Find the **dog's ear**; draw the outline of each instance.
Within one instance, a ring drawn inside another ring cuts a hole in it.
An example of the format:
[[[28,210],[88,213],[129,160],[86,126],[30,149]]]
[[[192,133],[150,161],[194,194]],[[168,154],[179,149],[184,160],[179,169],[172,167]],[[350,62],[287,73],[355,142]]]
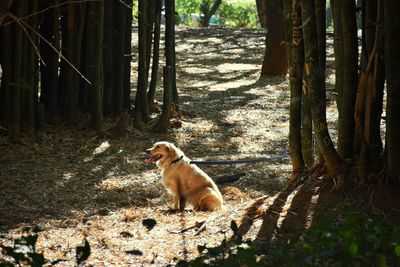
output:
[[[166,149],[170,158],[172,158],[176,157],[176,150],[173,144],[167,144],[166,147]]]

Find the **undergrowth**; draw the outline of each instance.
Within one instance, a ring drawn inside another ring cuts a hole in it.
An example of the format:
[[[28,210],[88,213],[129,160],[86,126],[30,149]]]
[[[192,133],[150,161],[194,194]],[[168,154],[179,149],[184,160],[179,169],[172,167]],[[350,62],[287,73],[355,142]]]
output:
[[[285,229],[284,235],[290,237],[284,241],[279,239],[270,243],[264,250],[256,242],[244,241],[239,237],[235,237],[232,243],[225,239],[218,247],[197,246],[200,256],[192,261],[180,261],[177,266],[294,266],[368,266],[400,266],[400,226],[382,221],[381,217],[355,213],[346,215],[334,220],[327,217],[319,217],[310,228],[303,230]],[[235,235],[236,224],[232,222],[232,229]]]

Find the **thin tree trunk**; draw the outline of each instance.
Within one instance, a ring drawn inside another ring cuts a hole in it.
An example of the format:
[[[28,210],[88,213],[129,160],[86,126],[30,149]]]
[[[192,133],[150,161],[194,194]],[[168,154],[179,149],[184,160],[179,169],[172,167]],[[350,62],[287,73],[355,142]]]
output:
[[[355,122],[354,120],[355,102],[357,90],[358,74],[358,54],[357,33],[357,29],[355,13],[355,1],[339,0],[334,0],[341,3],[341,17],[343,40],[343,85],[341,101],[341,111],[339,115],[338,142],[338,152],[343,159],[353,158],[354,138],[355,138],[354,133]]]
[[[130,96],[131,92],[131,72],[132,50],[132,10],[126,7],[125,28],[125,47],[124,54],[125,52],[124,59],[125,63],[124,64],[124,72],[123,95],[123,109],[126,111],[131,111],[131,100]],[[132,1],[128,0],[125,0],[126,4],[132,6]],[[161,1],[156,1],[159,2]]]
[[[301,0],[302,12],[302,21],[308,23],[303,23],[303,30],[305,54],[305,82],[304,87],[309,90],[311,97],[311,104],[312,120],[318,146],[323,156],[329,172],[333,177],[338,178],[340,185],[343,183],[343,163],[340,157],[337,153],[332,142],[328,131],[324,108],[326,99],[324,98],[325,94],[318,86],[318,68],[319,64],[318,59],[318,45],[315,12],[315,4],[314,0]]]
[[[375,37],[370,37],[367,39],[374,39],[375,43],[373,48],[370,52],[367,67],[361,71],[360,80],[357,94],[356,111],[355,113],[358,142],[361,146],[361,150],[358,158],[357,167],[357,173],[358,177],[361,182],[365,181],[374,174],[376,175],[381,169],[383,164],[380,157],[382,150],[382,142],[380,134],[380,125],[383,108],[383,95],[385,75],[384,76],[383,45],[383,25],[382,21],[383,9],[383,3],[378,0],[377,12],[374,21],[376,21],[375,33]],[[370,35],[369,31],[366,35]]]
[[[385,67],[387,82],[387,104],[386,115],[387,113],[386,127],[387,131],[386,136],[387,162],[387,172],[392,182],[396,183],[400,182],[400,120],[400,77],[399,73],[400,65],[400,18],[397,13],[400,9],[400,1],[396,0],[384,0],[384,7],[385,29]]]
[[[178,105],[178,94],[176,82],[176,64],[175,41],[175,0],[165,0],[165,16],[166,20],[165,33],[165,45],[166,65],[172,67],[172,81],[173,89],[172,93],[173,105],[174,109],[179,110]]]
[[[139,50],[138,75],[138,79],[137,90],[135,99],[134,122],[136,128],[143,129],[143,122],[148,122],[149,118],[147,94],[147,82],[146,60],[147,50],[149,45],[146,43],[147,39],[147,29],[146,25],[147,21],[147,0],[139,0],[139,38],[138,42]]]
[[[102,100],[103,92],[103,57],[104,23],[104,2],[88,2],[89,9],[88,16],[88,33],[92,34],[88,40],[89,54],[89,76],[92,83],[90,87],[90,103],[91,123],[95,129],[100,129],[103,117],[103,111],[102,106],[103,98]]]
[[[114,1],[114,45],[113,49],[114,57],[114,66],[113,70],[114,80],[114,84],[113,88],[114,92],[114,114],[119,115],[123,109],[123,105],[124,101],[123,99],[124,93],[124,69],[125,61],[124,56],[125,48],[125,38],[126,14],[125,9],[126,7],[117,1]]]
[[[152,65],[151,78],[148,94],[149,108],[150,112],[155,112],[156,110],[154,96],[155,98],[155,93],[157,85],[158,74],[159,64],[160,44],[161,28],[161,1],[156,1],[156,11],[154,29],[153,55]]]
[[[114,74],[114,65],[113,60],[114,56],[114,33],[113,35],[114,27],[114,19],[113,15],[114,11],[114,1],[105,1],[105,18],[104,41],[104,54],[103,58],[104,62],[104,104],[103,102],[104,109],[104,115],[108,115],[112,113],[113,109],[113,100]]]
[[[305,165],[302,153],[301,134],[301,112],[302,90],[302,81],[304,62],[304,52],[302,32],[300,25],[302,24],[301,19],[301,13],[299,1],[283,0],[283,10],[286,33],[286,39],[289,64],[290,94],[290,115],[289,138],[289,144],[290,156],[292,164],[292,169],[294,174],[299,173],[304,169]]]
[[[166,133],[169,125],[169,121],[171,109],[172,101],[172,68],[169,66],[165,66],[163,69],[163,84],[164,89],[163,94],[163,103],[162,112],[160,118],[156,124],[154,128],[155,131]]]
[[[14,50],[12,32],[14,25],[10,24],[8,25],[2,26],[2,31],[1,40],[3,49],[1,50],[2,56],[2,67],[1,96],[1,102],[2,110],[9,133],[11,130],[12,112],[12,88],[10,84],[12,80],[13,74],[13,65],[14,63],[13,54],[15,54]]]
[[[334,30],[334,44],[335,66],[335,82],[336,100],[339,116],[341,116],[342,110],[341,106],[343,90],[343,79],[344,71],[343,52],[344,54],[343,47],[343,31],[342,22],[341,15],[342,17],[341,4],[341,0],[335,0],[331,2],[333,14]]]
[[[59,55],[50,48],[49,45],[44,42],[40,42],[40,53],[46,65],[45,66],[42,62],[40,66],[41,93],[40,102],[44,103],[46,112],[52,120],[58,118],[58,77]],[[50,3],[55,6],[52,10],[50,14],[46,13],[40,26],[40,34],[47,40],[58,50],[60,50],[59,21],[60,15],[58,5],[60,0],[54,0]]]
[[[38,85],[37,72],[38,58],[36,54],[35,49],[31,43],[28,43],[28,56],[27,60],[28,64],[27,65],[28,79],[27,83],[31,85],[31,88],[27,92],[26,115],[27,125],[29,133],[33,133],[35,129],[35,112],[37,109],[37,103]],[[36,14],[29,19],[28,23],[36,30],[38,29],[38,19]],[[38,0],[33,0],[28,4],[30,4],[29,9],[30,12],[35,13],[37,12],[38,4]],[[31,39],[36,47],[38,44],[36,35],[31,35]]]
[[[314,163],[313,131],[312,126],[311,101],[310,88],[304,85],[302,99],[301,117],[301,121],[302,151],[304,161],[307,167],[313,167]],[[318,6],[316,6],[317,36],[318,48],[318,68],[316,69],[317,85],[321,92],[325,92],[325,87],[321,87],[321,83],[325,81],[323,77],[322,82],[321,81],[321,72],[320,61],[319,57],[321,52],[320,49],[322,45],[321,42],[321,35],[319,31],[322,31],[322,28],[324,28],[324,24],[322,25],[318,25],[318,16],[321,11],[317,9]],[[316,3],[319,3],[319,0],[316,0]],[[296,26],[301,28],[301,25]]]
[[[22,49],[23,47],[22,38],[23,30],[19,25],[15,24],[14,26],[15,32],[15,41],[14,45],[15,49],[13,59],[14,57],[14,66],[12,81],[14,83],[11,94],[12,98],[12,118],[10,130],[10,133],[12,141],[15,142],[19,141],[20,134],[21,114],[21,78],[23,73],[22,71],[23,53]],[[26,1],[20,1],[16,3],[16,16],[22,18],[25,7]]]

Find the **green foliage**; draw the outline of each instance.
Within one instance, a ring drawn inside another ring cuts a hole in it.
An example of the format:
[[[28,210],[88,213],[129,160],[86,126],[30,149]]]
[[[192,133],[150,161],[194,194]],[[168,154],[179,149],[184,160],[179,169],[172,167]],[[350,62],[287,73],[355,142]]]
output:
[[[226,26],[237,27],[243,27],[254,28],[258,27],[258,17],[256,8],[255,1],[248,2],[250,1],[230,0],[232,1],[223,1],[220,7],[218,12],[219,18]]]
[[[248,27],[253,28],[258,27],[258,20],[256,6],[255,1],[249,0],[244,1],[242,0],[223,0],[221,5],[216,13],[217,18],[220,23],[226,26],[235,27]],[[179,15],[181,22],[192,26],[192,22],[191,13],[200,14],[202,6],[204,6],[207,0],[176,0],[176,10]],[[208,1],[211,6],[213,1]]]
[[[269,247],[267,251],[261,251],[256,244],[248,241],[244,242],[234,233],[234,242],[230,244],[225,240],[217,247],[198,246],[198,250],[201,255],[192,262],[181,261],[177,266],[305,266],[396,266],[400,261],[400,226],[382,222],[382,218],[360,214],[348,213],[335,221],[325,217],[319,218],[309,229],[301,231],[297,230],[290,230],[289,234],[290,238],[284,241],[277,241]],[[237,227],[236,223],[231,222],[232,232],[236,233]]]

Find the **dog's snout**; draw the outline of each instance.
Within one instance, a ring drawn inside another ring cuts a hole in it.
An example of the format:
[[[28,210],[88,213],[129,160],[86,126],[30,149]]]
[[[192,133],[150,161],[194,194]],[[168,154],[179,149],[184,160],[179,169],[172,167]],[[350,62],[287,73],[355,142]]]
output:
[[[150,148],[145,150],[146,153],[150,153],[152,149]]]

